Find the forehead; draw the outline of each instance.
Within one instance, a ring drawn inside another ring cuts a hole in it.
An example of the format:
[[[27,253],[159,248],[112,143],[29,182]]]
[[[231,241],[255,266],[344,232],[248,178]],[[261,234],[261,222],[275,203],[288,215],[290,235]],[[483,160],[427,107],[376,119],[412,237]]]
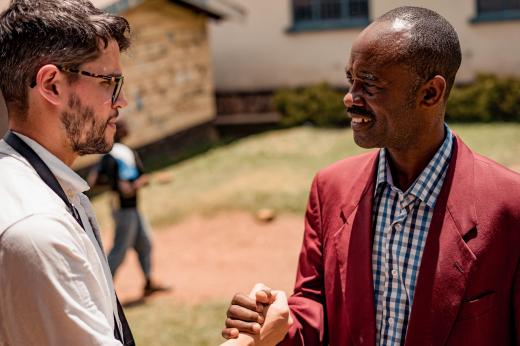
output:
[[[83,65],[84,69],[90,69],[94,72],[100,74],[105,74],[109,75],[114,74],[121,73],[120,56],[120,50],[118,45],[115,40],[110,40],[106,48],[102,42],[100,44],[100,53],[98,57],[92,61],[88,62]]]
[[[399,65],[399,58],[409,42],[409,30],[402,30],[407,24],[402,22],[396,23],[384,22],[380,23],[376,22],[366,28],[353,43],[347,69],[356,70],[360,68],[372,70],[383,70],[387,68],[391,65]]]

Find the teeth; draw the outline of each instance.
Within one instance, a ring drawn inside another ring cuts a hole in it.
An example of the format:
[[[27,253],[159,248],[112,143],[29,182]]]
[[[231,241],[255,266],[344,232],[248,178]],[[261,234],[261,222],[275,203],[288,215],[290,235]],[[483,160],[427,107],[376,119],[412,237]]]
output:
[[[372,121],[372,119],[364,117],[354,117],[351,119],[352,123],[360,124],[363,123],[367,123]]]

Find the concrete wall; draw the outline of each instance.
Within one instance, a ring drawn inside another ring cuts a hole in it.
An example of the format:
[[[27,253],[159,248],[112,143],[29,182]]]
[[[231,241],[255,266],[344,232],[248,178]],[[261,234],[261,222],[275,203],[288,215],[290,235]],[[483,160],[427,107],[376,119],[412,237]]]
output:
[[[218,91],[250,91],[275,89],[286,86],[300,86],[323,81],[327,81],[340,87],[345,84],[344,69],[351,44],[362,28],[338,29],[340,30],[287,33],[286,29],[291,26],[292,20],[290,0],[243,0],[239,3],[248,11],[244,20],[225,21],[211,25],[211,35],[216,87]],[[459,34],[463,52],[463,64],[458,76],[458,82],[470,81],[479,70],[501,74],[520,75],[520,44],[517,44],[520,36],[520,21],[508,21],[476,24],[469,22],[476,14],[476,0],[440,0],[436,1],[416,0],[412,1],[392,0],[371,0],[369,4],[370,18],[375,18],[393,8],[404,5],[413,5],[431,8],[444,16],[452,23]]]

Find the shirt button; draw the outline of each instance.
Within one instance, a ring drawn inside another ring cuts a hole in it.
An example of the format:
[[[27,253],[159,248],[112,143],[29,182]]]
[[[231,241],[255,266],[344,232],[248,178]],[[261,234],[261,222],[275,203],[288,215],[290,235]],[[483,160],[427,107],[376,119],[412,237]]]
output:
[[[391,271],[393,277],[396,278],[398,277],[398,271],[394,269],[394,270]]]
[[[388,317],[388,323],[391,327],[394,323],[394,320],[391,316],[389,319]]]
[[[400,231],[402,227],[399,223],[395,225],[395,229],[398,231]]]

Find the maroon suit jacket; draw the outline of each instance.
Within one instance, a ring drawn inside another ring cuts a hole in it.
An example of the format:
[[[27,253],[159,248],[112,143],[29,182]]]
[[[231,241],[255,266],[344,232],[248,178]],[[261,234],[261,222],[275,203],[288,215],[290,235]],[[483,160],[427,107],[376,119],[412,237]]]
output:
[[[472,152],[461,140],[457,138],[449,168],[435,208],[424,250],[405,341],[405,345],[520,345],[520,176],[490,160]],[[288,300],[295,321],[281,345],[375,345],[375,324],[373,278],[371,266],[372,244],[372,208],[378,156],[377,151],[367,154],[343,160],[319,172],[313,182],[306,214],[305,232],[299,263],[294,294]]]

